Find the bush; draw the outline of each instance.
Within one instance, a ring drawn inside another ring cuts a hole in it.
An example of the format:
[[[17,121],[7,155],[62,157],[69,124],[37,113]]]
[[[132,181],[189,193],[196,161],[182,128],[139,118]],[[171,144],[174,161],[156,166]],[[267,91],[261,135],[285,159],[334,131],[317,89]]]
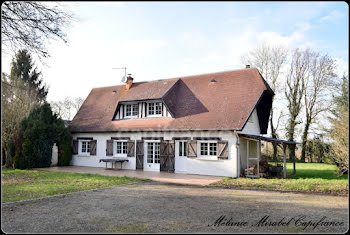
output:
[[[65,132],[65,135],[61,138],[61,142],[58,143],[58,166],[68,166],[72,158],[72,148],[71,146],[72,138],[69,132]]]
[[[51,165],[52,155],[52,148],[55,142],[59,148],[59,160],[61,165],[69,164],[71,156],[71,148],[70,150],[71,137],[69,131],[64,125],[63,121],[53,113],[49,104],[45,102],[43,105],[35,107],[30,113],[28,117],[21,122],[21,129],[16,138],[15,143],[15,154],[12,160],[12,164],[13,168],[26,169],[42,167],[48,167]]]

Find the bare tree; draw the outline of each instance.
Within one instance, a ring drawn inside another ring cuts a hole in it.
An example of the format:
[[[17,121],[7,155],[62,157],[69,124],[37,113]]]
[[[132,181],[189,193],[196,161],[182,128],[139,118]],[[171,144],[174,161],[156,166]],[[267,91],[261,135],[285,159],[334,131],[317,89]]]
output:
[[[332,103],[329,99],[331,91],[334,86],[334,80],[336,76],[335,72],[336,62],[326,54],[321,56],[320,53],[312,52],[310,55],[310,76],[305,76],[304,89],[304,96],[305,118],[305,124],[303,132],[302,140],[302,144],[301,161],[305,162],[305,158],[306,148],[310,126],[316,119],[320,113],[330,110]]]
[[[279,89],[280,85],[279,78],[281,74],[281,70],[286,60],[287,56],[287,51],[285,47],[279,46],[271,46],[264,44],[258,46],[247,54],[242,57],[242,62],[246,64],[252,65],[254,67],[258,68],[263,77],[266,79],[274,93],[283,92]],[[271,134],[272,138],[278,138],[277,130],[280,119],[283,115],[283,112],[280,113],[276,125],[274,122],[274,113],[275,109],[274,105],[274,96],[272,99],[272,107],[270,112],[269,121],[271,130]],[[277,145],[273,142],[273,157],[277,163]]]
[[[72,105],[76,112],[77,111],[78,111],[83,103],[84,101],[85,100],[81,97],[75,97],[72,102]]]
[[[297,119],[301,111],[302,107],[302,99],[304,94],[305,88],[305,82],[310,75],[310,59],[313,53],[308,49],[302,50],[298,48],[293,50],[292,55],[290,67],[287,75],[286,80],[285,96],[288,103],[289,117],[287,129],[287,137],[289,141],[294,141],[294,137],[297,125],[302,122]],[[289,147],[289,155],[290,159],[295,159],[295,150],[293,147]]]
[[[1,14],[2,16],[1,22],[2,42],[6,47],[15,51],[19,49],[26,49],[31,52],[36,54],[40,57],[48,57],[49,55],[46,46],[46,40],[51,39],[60,39],[66,43],[67,43],[66,35],[64,32],[65,28],[75,19],[72,14],[66,11],[58,4],[53,5],[52,3],[49,5],[42,2],[31,2],[27,1],[23,2],[16,1],[7,1],[2,4]]]
[[[75,114],[80,108],[84,100],[82,97],[77,97],[73,98],[65,97],[64,99],[59,101],[53,102],[51,102],[51,105],[53,110],[57,115],[63,119],[67,120],[71,120]]]

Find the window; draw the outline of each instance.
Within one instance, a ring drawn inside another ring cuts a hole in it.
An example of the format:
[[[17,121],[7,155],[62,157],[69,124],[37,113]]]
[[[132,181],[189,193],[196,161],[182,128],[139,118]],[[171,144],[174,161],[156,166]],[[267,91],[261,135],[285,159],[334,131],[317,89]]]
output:
[[[186,157],[187,155],[187,142],[185,141],[180,141],[179,144],[179,156],[182,157]]]
[[[200,153],[200,157],[205,157],[203,158],[210,157],[217,157],[217,143],[215,142],[200,142],[199,149]]]
[[[148,105],[148,116],[160,116],[162,113],[162,103],[160,102],[153,102],[155,103],[150,103],[146,104]]]
[[[137,117],[138,115],[138,105],[137,103],[135,104],[126,104],[125,107],[125,116],[126,118]]]
[[[90,140],[80,140],[79,143],[79,154],[82,155],[89,155],[90,153]]]
[[[117,156],[126,156],[127,154],[127,141],[121,141],[117,140],[119,141],[114,141],[114,154],[112,155]]]
[[[160,163],[160,143],[147,143],[147,163]]]

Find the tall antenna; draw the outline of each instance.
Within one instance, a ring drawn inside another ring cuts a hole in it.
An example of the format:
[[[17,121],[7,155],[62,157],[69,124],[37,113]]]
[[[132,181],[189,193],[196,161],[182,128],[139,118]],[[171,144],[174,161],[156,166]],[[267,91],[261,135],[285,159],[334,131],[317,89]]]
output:
[[[125,82],[127,77],[126,76],[126,72],[127,68],[126,67],[122,67],[120,68],[111,68],[114,69],[124,69],[124,77],[122,78],[122,82]]]

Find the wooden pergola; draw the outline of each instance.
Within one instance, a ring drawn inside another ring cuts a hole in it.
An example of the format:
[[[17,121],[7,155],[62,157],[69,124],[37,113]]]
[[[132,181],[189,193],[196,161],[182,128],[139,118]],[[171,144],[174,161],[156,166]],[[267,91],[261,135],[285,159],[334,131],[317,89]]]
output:
[[[274,143],[283,149],[284,157],[284,164],[283,168],[284,174],[284,178],[288,177],[287,176],[286,161],[287,156],[286,151],[287,147],[290,146],[293,148],[295,148],[298,143],[296,142],[283,140],[267,137],[255,135],[243,134],[238,134],[238,136],[247,139],[256,140]],[[294,155],[293,162],[293,175],[297,174],[296,173],[295,161],[295,157]],[[259,153],[260,155],[260,150]]]

